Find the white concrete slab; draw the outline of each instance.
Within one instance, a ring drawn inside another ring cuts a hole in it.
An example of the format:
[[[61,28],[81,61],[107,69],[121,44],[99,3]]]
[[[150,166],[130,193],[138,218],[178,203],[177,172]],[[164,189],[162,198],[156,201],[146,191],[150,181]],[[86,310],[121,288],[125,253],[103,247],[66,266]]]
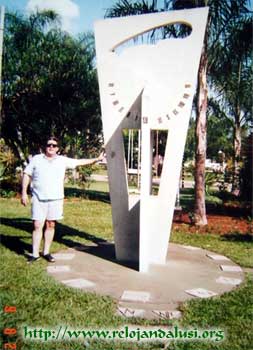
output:
[[[202,288],[195,288],[197,289],[185,290],[185,291],[187,294],[201,298],[208,298],[213,296],[218,295],[218,294],[212,291],[207,290]]]
[[[172,319],[178,319],[182,317],[182,312],[180,311],[174,310],[176,311],[170,311],[169,314],[169,318]]]
[[[137,309],[121,307],[118,307],[117,310],[117,314],[121,316],[128,317],[143,317],[145,314],[145,310],[141,309]]]
[[[240,266],[228,265],[220,265],[220,267],[223,271],[228,272],[242,272],[242,270]]]
[[[63,280],[62,283],[66,284],[68,286],[75,288],[87,288],[94,287],[96,284],[88,280],[80,278],[81,279],[75,279]]]
[[[240,279],[232,278],[220,276],[220,277],[216,279],[217,284],[218,283],[230,285],[238,285],[243,281]]]
[[[58,266],[48,266],[47,268],[47,272],[49,273],[53,273],[68,272],[70,271],[70,266],[66,265],[62,265]]]
[[[56,260],[72,260],[75,256],[74,252],[73,254],[71,253],[57,253],[53,255]]]
[[[142,291],[124,291],[121,297],[121,300],[130,301],[142,302],[146,302],[149,301],[150,297],[150,293]]]
[[[200,250],[200,248],[198,247],[183,245],[181,246],[184,248],[190,250]]]
[[[231,260],[226,257],[222,255],[214,254],[207,254],[207,258],[208,257],[213,260],[218,261],[229,261]]]
[[[152,312],[157,316],[162,319],[178,319],[182,317],[182,313],[181,312],[177,310],[171,311],[154,310]]]

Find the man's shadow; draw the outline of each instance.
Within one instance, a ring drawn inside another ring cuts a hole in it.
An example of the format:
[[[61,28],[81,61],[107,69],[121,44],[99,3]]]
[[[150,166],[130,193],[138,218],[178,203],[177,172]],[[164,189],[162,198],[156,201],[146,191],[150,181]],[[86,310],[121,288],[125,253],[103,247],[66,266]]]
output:
[[[130,268],[138,270],[138,264],[133,262],[121,262],[116,259],[115,248],[114,244],[104,239],[68,226],[57,222],[56,227],[56,231],[54,241],[65,245],[66,247],[75,249],[101,258]],[[31,220],[26,218],[0,218],[1,224],[29,233],[30,234],[21,236],[17,235],[1,235],[1,242],[5,247],[19,255],[22,255],[28,257],[27,251],[31,253],[32,245],[25,242],[26,239],[31,239],[31,234],[33,230],[33,224]],[[91,242],[96,245],[94,246],[86,245],[74,240],[75,235]]]

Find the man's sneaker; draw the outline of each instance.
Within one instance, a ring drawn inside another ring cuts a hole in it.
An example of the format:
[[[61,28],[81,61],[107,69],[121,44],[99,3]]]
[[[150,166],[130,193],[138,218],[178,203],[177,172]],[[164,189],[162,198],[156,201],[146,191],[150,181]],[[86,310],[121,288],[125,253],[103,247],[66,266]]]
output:
[[[54,257],[50,254],[45,254],[47,255],[43,255],[43,258],[49,262],[52,263],[56,262],[55,261]]]
[[[27,263],[32,263],[38,261],[40,259],[40,255],[39,257],[30,256],[28,259]]]

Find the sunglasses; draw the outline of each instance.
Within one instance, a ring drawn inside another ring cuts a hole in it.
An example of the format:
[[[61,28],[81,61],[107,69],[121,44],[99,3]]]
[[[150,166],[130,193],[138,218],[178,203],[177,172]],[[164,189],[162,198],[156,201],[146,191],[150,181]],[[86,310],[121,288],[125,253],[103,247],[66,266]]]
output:
[[[56,148],[59,146],[56,144],[48,143],[47,145],[48,149],[50,147]]]

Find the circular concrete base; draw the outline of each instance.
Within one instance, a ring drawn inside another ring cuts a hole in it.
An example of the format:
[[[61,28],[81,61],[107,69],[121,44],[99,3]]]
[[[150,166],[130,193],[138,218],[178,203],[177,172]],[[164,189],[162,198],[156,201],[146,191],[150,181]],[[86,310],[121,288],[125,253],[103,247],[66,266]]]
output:
[[[219,295],[232,289],[243,281],[243,272],[240,267],[227,258],[200,248],[179,245],[170,243],[168,251],[166,265],[152,265],[147,273],[141,273],[116,261],[113,244],[104,243],[97,246],[71,248],[54,255],[56,259],[56,263],[47,267],[48,273],[65,285],[112,297],[118,301],[118,313],[127,316],[138,316],[150,318],[156,314],[168,316],[179,315],[175,311],[180,303],[192,298],[200,297],[204,298]]]

